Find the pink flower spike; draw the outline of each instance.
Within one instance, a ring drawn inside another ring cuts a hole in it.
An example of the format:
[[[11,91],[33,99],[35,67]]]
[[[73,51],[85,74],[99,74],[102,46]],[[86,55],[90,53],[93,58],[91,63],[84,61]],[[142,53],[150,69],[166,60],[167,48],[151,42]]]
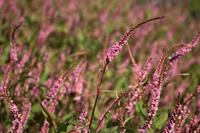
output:
[[[21,120],[23,126],[27,123],[31,110],[31,103],[27,100],[29,99],[25,99],[25,101],[23,103],[23,107],[22,111]]]
[[[148,58],[144,67],[142,71],[141,71],[139,76],[140,76],[139,80],[142,81],[144,81],[150,71],[152,67],[152,58],[150,58],[152,57]]]
[[[157,112],[160,98],[162,84],[165,70],[164,64],[166,57],[166,55],[168,54],[164,53],[159,62],[153,75],[153,77],[149,84],[147,85],[147,89],[149,89],[151,93],[150,102],[150,108],[148,112],[148,117],[144,124],[139,130],[140,133],[146,133],[147,131],[151,126],[154,118]]]
[[[133,27],[125,33],[119,41],[120,42],[117,42],[112,46],[109,48],[106,54],[105,59],[106,63],[108,63],[112,61],[119,53],[122,49],[123,47],[127,42],[130,36],[135,33],[135,30],[144,24],[149,22],[152,21],[164,18],[164,16],[160,17],[158,17],[150,19],[147,19],[147,20],[140,23]]]
[[[62,75],[60,75],[56,81],[54,83],[47,95],[47,98],[46,97],[45,102],[47,100],[47,102],[51,103],[56,96],[56,95],[58,92],[64,81],[65,77]]]
[[[4,0],[0,0],[0,7],[1,9],[4,3]]]
[[[54,31],[54,26],[50,24],[43,24],[41,27],[40,31],[39,32],[38,39],[38,43],[41,45],[43,45],[47,39],[50,34]]]
[[[180,48],[170,57],[169,61],[172,65],[172,61],[173,62],[181,57],[186,55],[188,53],[194,48],[197,46],[200,41],[200,31],[192,40],[191,42],[185,45],[184,45]]]
[[[72,73],[72,76],[74,84],[74,90],[73,91],[78,94],[80,95],[82,93],[83,87],[83,76],[86,65],[86,62],[82,62],[84,63],[79,64]]]
[[[45,122],[44,122],[42,127],[40,133],[48,133],[49,131],[49,123],[46,119]]]
[[[30,58],[31,54],[31,49],[30,49],[27,51],[26,52],[23,56],[19,63],[17,65],[18,70],[19,68],[19,72],[20,70],[21,72],[24,67],[29,58]]]
[[[10,51],[10,58],[11,62],[15,62],[18,61],[18,55],[17,44],[15,38],[16,33],[22,25],[23,21],[22,19],[21,22],[17,25],[15,26],[11,34],[10,39],[11,43],[10,41],[10,48],[11,46]]]

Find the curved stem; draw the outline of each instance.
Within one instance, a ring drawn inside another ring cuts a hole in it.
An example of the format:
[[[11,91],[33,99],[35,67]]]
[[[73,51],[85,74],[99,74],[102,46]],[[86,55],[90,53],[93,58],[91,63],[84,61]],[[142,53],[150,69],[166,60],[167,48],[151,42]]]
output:
[[[120,94],[120,96],[116,98],[115,99],[111,104],[111,105],[107,107],[107,108],[100,119],[96,128],[95,131],[98,132],[98,130],[101,124],[107,113],[111,110],[114,105],[118,103],[121,99],[123,97],[127,96],[127,95],[129,92],[130,91],[140,86],[140,84],[137,84],[134,86],[130,89],[129,89],[126,91]]]
[[[120,99],[118,96],[106,110],[100,119],[100,120],[95,130],[97,133],[98,131],[98,129],[106,115],[111,109]]]

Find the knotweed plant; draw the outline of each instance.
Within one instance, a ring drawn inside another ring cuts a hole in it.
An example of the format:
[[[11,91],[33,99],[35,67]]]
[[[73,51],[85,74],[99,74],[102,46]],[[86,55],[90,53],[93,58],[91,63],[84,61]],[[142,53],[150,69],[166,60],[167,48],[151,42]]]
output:
[[[0,0],[0,105],[0,133],[33,133],[37,132],[44,133],[119,133],[155,133],[200,133],[200,73],[199,69],[200,61],[199,47],[200,41],[200,30],[198,17],[194,15],[200,12],[185,8],[189,5],[188,1],[174,4],[162,2],[131,0],[113,1],[96,1],[86,0],[82,1],[74,0],[44,0],[25,1],[15,0]]]

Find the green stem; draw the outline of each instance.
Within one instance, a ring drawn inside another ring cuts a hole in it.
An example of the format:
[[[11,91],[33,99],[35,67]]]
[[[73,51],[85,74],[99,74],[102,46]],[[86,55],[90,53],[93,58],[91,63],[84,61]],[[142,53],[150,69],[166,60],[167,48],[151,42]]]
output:
[[[102,71],[100,73],[100,77],[99,81],[97,85],[96,92],[96,96],[94,104],[92,111],[91,118],[89,124],[89,131],[91,129],[91,125],[93,120],[94,114],[97,104],[98,98],[99,100],[100,91],[101,90],[99,90],[102,83],[103,79],[106,69],[106,68],[108,64],[107,62],[103,67]]]

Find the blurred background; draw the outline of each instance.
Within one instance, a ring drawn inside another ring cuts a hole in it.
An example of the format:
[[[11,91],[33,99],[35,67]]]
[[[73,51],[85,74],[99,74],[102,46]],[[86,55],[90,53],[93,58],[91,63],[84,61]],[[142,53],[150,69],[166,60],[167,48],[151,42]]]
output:
[[[129,44],[134,57],[139,66],[143,67],[149,55],[153,58],[155,65],[161,56],[163,51],[172,46],[178,44],[184,44],[190,41],[200,30],[200,0],[0,0],[0,77],[2,79],[5,66],[9,61],[10,38],[11,32],[17,24],[22,23],[22,27],[16,32],[16,41],[20,59],[26,54],[31,53],[29,58],[25,66],[24,73],[20,73],[19,76],[23,77],[31,71],[36,80],[27,82],[25,81],[19,83],[18,90],[11,85],[11,96],[20,108],[21,106],[22,97],[27,97],[32,104],[32,109],[29,120],[25,128],[25,132],[32,132],[39,131],[44,120],[38,101],[44,99],[48,90],[48,84],[55,80],[58,74],[63,72],[72,64],[78,64],[85,63],[83,72],[80,72],[83,78],[81,90],[77,91],[66,87],[64,100],[60,101],[56,109],[57,113],[62,119],[61,121],[71,120],[78,117],[81,112],[83,104],[91,112],[93,98],[95,94],[94,88],[97,74],[101,65],[104,61],[105,51],[114,43],[129,29],[133,26],[146,19],[161,16],[165,16],[164,20],[149,23],[140,28],[133,37],[129,38]],[[166,78],[166,82],[161,98],[161,108],[153,126],[152,133],[161,130],[169,117],[168,113],[173,109],[175,97],[180,93],[192,93],[200,82],[200,56],[199,52],[200,48],[198,47],[183,60],[177,63],[173,67]],[[94,124],[98,119],[98,117],[108,104],[115,96],[115,92],[121,92],[130,85],[134,83],[135,76],[132,69],[127,49],[125,47],[123,50],[111,64],[106,72],[104,81],[102,88],[109,91],[111,93],[103,92],[95,116]],[[141,99],[136,106],[136,113],[143,114],[134,118],[139,122],[127,121],[127,131],[134,131],[145,121],[147,110],[144,106],[147,105]],[[11,123],[5,103],[1,102],[0,105],[0,129],[6,131],[11,125]],[[118,124],[112,123],[109,119],[105,121],[105,128],[102,132],[109,132],[111,127],[114,127]],[[200,113],[199,104],[197,109],[193,103],[194,108],[193,112]],[[185,72],[185,76],[176,76]],[[22,93],[18,93],[20,86]],[[78,100],[83,99],[84,104]],[[47,85],[46,88],[41,85]],[[65,107],[69,104],[69,108]],[[116,128],[113,128],[114,133]],[[132,122],[134,126],[131,126]]]

